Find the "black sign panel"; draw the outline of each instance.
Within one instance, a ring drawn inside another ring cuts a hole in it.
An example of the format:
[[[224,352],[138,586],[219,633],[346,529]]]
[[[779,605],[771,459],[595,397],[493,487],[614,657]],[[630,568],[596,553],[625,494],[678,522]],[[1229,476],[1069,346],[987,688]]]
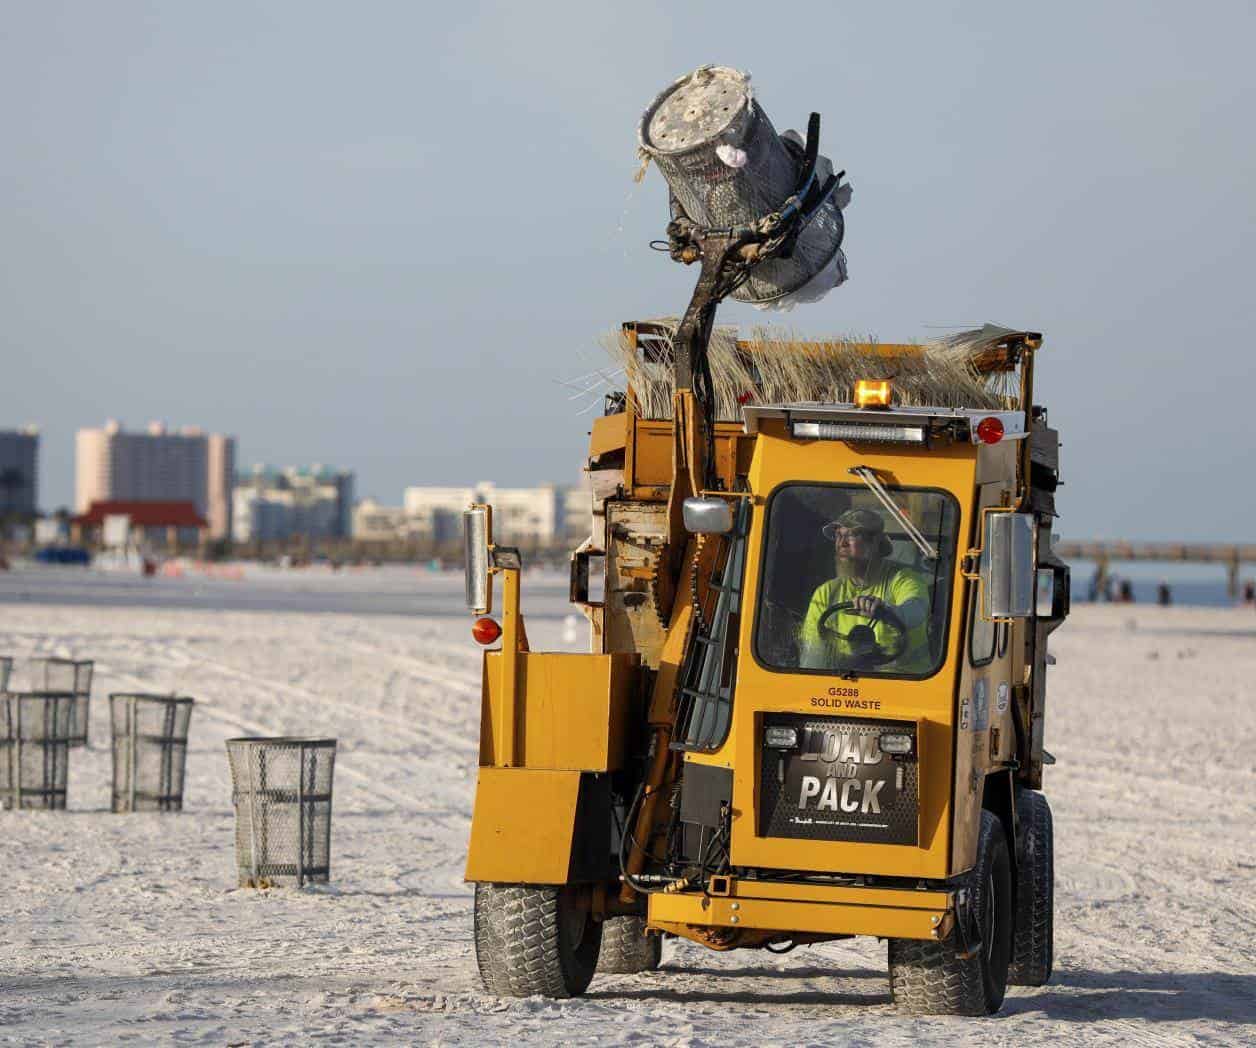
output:
[[[771,713],[763,720],[760,836],[821,840],[914,845],[918,842],[918,762],[914,759],[897,759],[881,752],[877,741],[882,732],[915,734],[915,723]],[[790,749],[769,748],[763,740],[769,727],[792,727],[797,733],[797,745]]]

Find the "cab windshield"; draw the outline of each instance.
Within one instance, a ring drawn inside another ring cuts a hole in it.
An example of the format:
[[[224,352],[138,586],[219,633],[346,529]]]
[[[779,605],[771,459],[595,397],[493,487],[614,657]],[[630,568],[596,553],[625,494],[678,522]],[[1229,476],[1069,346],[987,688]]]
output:
[[[944,491],[913,488],[888,488],[888,495],[938,555],[930,558],[865,485],[788,485],[776,490],[769,502],[754,643],[757,661],[771,669],[836,675],[922,678],[934,674],[944,660],[959,515],[957,500]]]

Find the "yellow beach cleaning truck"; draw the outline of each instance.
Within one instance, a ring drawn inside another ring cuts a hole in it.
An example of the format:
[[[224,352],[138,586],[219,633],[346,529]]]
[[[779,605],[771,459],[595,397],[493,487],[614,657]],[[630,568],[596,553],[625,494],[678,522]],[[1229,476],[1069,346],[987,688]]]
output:
[[[799,249],[821,219],[840,242],[840,175],[818,175],[816,115],[798,149],[796,190],[773,212],[748,223],[711,228],[674,200],[668,252],[702,268],[690,305],[679,321],[625,324],[616,347],[628,380],[591,429],[587,466],[593,496],[593,534],[571,557],[571,597],[590,622],[589,653],[532,652],[519,602],[520,553],[493,541],[491,506],[472,506],[465,515],[468,602],[484,652],[479,769],[465,878],[475,883],[475,953],[485,989],[498,995],[571,997],[585,991],[596,971],[641,972],[658,967],[661,936],[680,937],[714,950],[790,948],[859,935],[886,939],[892,999],[906,1011],[979,1016],[999,1009],[1007,984],[1042,985],[1052,970],[1053,828],[1043,788],[1047,639],[1068,613],[1069,569],[1051,552],[1059,440],[1032,395],[1039,333],[990,327],[927,346],[743,339],[713,323],[724,296],[793,294],[799,281],[844,277],[821,239]],[[700,70],[677,84],[728,110],[731,77]],[[686,96],[674,121],[658,102],[645,121],[683,139],[700,102]],[[720,162],[742,174],[756,161],[726,150]]]
[[[596,529],[572,559],[572,595],[592,625],[590,654],[532,652],[519,607],[519,555],[492,542],[488,507],[467,512],[468,593],[478,640],[502,643],[484,657],[480,765],[466,876],[476,883],[475,938],[480,973],[491,993],[569,996],[585,990],[602,955],[603,970],[641,971],[658,965],[660,934],[684,937],[713,949],[785,948],[855,935],[886,938],[893,1000],[908,1011],[981,1014],[998,1009],[1007,984],[1042,985],[1052,967],[1052,838],[1050,810],[1042,793],[1047,637],[1068,612],[1068,568],[1050,551],[1059,440],[1032,396],[1037,333],[986,328],[943,347],[747,342],[721,331],[723,373],[763,377],[769,362],[800,374],[864,369],[847,402],[745,403],[741,422],[716,420],[706,441],[692,390],[679,386],[669,418],[646,418],[635,386],[593,425],[589,451]],[[646,383],[675,349],[673,325],[629,324],[622,337]],[[895,403],[920,387],[984,401],[980,407]],[[500,620],[491,617],[491,579],[502,582]]]

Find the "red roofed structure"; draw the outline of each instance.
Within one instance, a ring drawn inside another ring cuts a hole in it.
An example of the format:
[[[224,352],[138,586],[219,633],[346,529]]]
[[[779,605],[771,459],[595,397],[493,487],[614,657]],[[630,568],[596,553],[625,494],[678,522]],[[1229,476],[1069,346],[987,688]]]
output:
[[[99,541],[106,517],[128,516],[133,539],[172,549],[179,545],[182,538],[185,543],[199,543],[204,537],[208,522],[199,513],[194,502],[169,500],[149,501],[108,500],[92,501],[87,512],[71,518],[71,526],[78,542],[93,539]]]

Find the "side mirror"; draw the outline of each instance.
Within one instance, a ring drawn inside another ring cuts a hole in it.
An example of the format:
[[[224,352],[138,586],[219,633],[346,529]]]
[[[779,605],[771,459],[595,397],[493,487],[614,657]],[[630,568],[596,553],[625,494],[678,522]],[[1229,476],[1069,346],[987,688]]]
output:
[[[1035,528],[1033,515],[1002,512],[985,514],[986,532],[980,568],[983,594],[982,617],[988,619],[1030,618],[1035,612]]]
[[[1070,604],[1070,571],[1067,565],[1059,565],[1052,567],[1037,569],[1036,616],[1041,619],[1062,619],[1068,616]]]
[[[474,505],[463,512],[466,585],[466,600],[468,608],[474,613],[480,615],[488,614],[491,610],[491,591],[489,577],[489,545],[491,537],[491,508],[485,505]]]
[[[686,530],[692,534],[726,534],[733,529],[733,514],[731,504],[726,500],[714,498],[690,497],[683,502],[683,522]]]

